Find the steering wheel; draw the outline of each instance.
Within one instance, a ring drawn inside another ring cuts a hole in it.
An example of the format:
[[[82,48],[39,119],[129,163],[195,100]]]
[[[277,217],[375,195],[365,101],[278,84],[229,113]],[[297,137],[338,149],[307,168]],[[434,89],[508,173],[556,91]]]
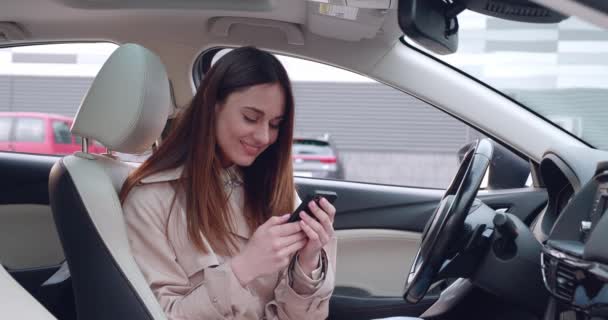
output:
[[[489,139],[481,139],[465,154],[457,173],[441,200],[436,210],[425,227],[420,245],[405,283],[404,299],[411,303],[417,303],[422,299],[434,281],[441,267],[454,254],[454,243],[460,243],[456,241],[464,230],[464,221],[476,197],[479,188],[492,158],[494,146]]]

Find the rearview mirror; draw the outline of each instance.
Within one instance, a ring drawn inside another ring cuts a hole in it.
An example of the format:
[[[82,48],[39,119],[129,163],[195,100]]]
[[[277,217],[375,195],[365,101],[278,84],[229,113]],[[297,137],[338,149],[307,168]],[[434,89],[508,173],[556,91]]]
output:
[[[450,54],[456,52],[458,45],[458,21],[456,16],[466,8],[462,5],[456,4],[448,4],[442,0],[399,0],[398,7],[398,21],[401,29],[406,36],[425,48],[438,54]]]

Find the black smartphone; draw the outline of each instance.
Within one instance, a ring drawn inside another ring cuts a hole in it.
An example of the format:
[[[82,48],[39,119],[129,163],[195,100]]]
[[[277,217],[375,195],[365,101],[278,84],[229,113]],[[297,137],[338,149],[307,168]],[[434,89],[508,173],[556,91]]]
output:
[[[291,215],[287,223],[295,222],[301,220],[300,213],[302,211],[306,212],[311,217],[318,221],[316,217],[310,210],[308,206],[309,203],[314,200],[318,204],[322,197],[324,198],[333,204],[338,197],[337,193],[332,191],[322,190],[315,190],[313,195],[310,194],[305,197],[302,202],[294,211]]]

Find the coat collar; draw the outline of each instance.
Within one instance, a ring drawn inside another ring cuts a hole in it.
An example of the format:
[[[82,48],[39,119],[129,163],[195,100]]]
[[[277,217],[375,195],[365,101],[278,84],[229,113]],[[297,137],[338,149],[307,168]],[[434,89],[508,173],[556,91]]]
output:
[[[164,182],[174,181],[179,179],[183,177],[184,166],[180,166],[175,168],[161,171],[148,176],[140,180],[140,183],[144,184]],[[221,175],[225,185],[228,185],[233,187],[242,185],[242,175],[239,168],[234,165],[226,169],[222,170]]]
[[[230,195],[229,204],[228,202],[229,208],[232,212],[232,233],[244,239],[249,239],[252,233],[243,212],[243,198],[242,179],[240,171],[237,166],[233,166],[222,171],[222,176],[226,193]],[[142,184],[146,184],[166,182],[175,181],[183,177],[184,168],[181,166],[176,168],[165,170],[151,175],[144,178],[139,182]]]
[[[141,179],[140,183],[145,184],[153,183],[166,182],[177,180],[181,177],[184,169],[183,166],[179,166],[179,167],[158,172],[148,176]]]

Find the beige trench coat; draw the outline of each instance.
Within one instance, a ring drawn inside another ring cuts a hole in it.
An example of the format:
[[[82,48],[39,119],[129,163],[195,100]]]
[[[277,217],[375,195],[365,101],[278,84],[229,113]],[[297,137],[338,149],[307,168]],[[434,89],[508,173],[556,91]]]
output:
[[[333,291],[336,265],[336,238],[325,247],[319,269],[313,271],[312,278],[305,274],[294,260],[287,269],[277,273],[257,278],[245,287],[241,286],[229,264],[230,257],[216,255],[203,235],[201,235],[209,253],[204,254],[197,250],[187,235],[185,208],[178,199],[169,213],[175,192],[170,182],[180,179],[182,168],[160,172],[145,178],[130,192],[123,206],[132,253],[144,276],[169,319],[199,320],[224,319],[326,319],[328,314],[329,299]],[[251,234],[243,216],[242,187],[239,180],[234,179],[236,170],[232,168],[225,171],[223,175],[227,190],[230,194],[230,207],[233,215],[234,233],[238,240],[239,250],[243,248]]]

